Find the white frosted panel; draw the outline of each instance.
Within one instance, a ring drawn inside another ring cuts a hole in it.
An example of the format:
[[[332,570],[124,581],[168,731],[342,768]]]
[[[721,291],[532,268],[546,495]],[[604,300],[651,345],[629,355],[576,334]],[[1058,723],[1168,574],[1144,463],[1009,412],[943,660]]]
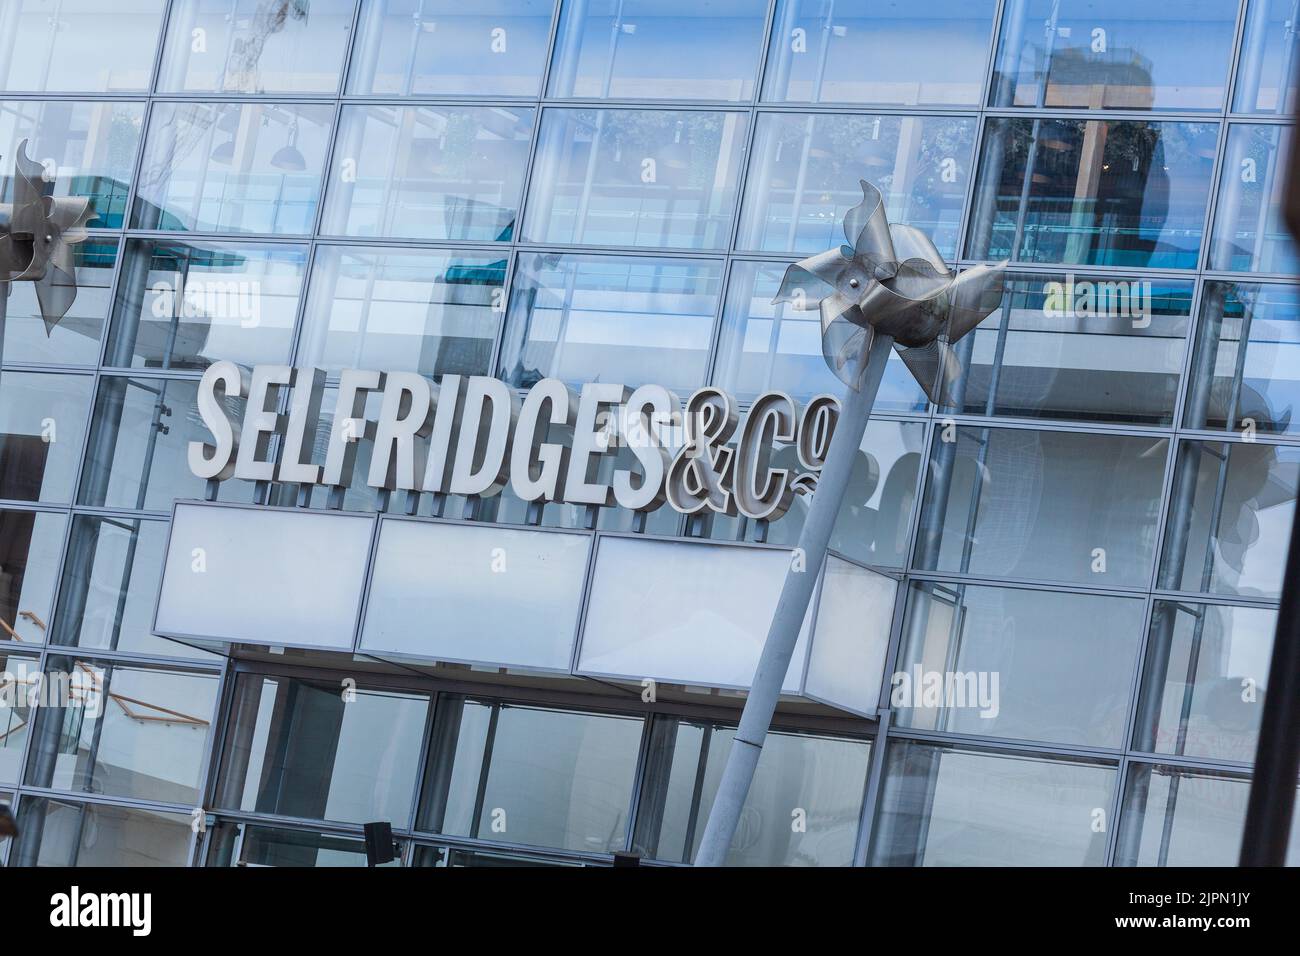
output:
[[[587,536],[554,532],[385,519],[381,528],[361,642],[362,650],[433,660],[489,663],[526,668],[569,670],[590,540]]]
[[[578,666],[583,673],[714,687],[749,687],[792,555],[786,551],[689,542],[607,537],[600,542]],[[798,694],[807,638],[806,622],[784,683],[785,691]]]
[[[203,637],[242,643],[351,649],[374,519],[366,516],[178,503],[174,514],[154,630],[163,635]]]
[[[858,713],[875,713],[885,662],[897,585],[894,579],[857,566],[832,555],[828,557],[804,690],[809,695]]]

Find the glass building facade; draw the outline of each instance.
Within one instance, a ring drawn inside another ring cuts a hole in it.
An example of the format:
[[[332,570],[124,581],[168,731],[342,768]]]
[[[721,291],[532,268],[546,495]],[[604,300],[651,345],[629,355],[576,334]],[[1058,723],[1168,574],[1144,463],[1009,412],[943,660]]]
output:
[[[738,865],[1192,865],[1236,862],[1300,466],[1300,303],[1296,250],[1278,216],[1295,99],[1296,32],[1291,0],[917,0],[904,6],[872,0],[483,0],[9,0],[0,6],[0,158],[6,202],[17,142],[50,171],[56,194],[88,197],[95,217],[75,256],[79,292],[71,313],[47,330],[30,285],[15,282],[0,307],[0,639],[7,703],[0,711],[0,802],[15,803],[22,836],[0,850],[9,865],[364,865],[361,824],[390,820],[408,865],[608,864],[622,850],[665,865],[691,862],[744,698],[726,678],[645,698],[639,685],[590,677],[275,647],[228,656],[153,635],[152,619],[174,500],[204,497],[185,448],[206,434],[194,404],[200,375],[214,360],[321,367],[328,414],[342,368],[496,376],[523,390],[542,378],[724,388],[744,403],[773,388],[801,399],[840,388],[822,359],[815,319],[770,303],[787,263],[837,244],[840,219],[867,178],[884,194],[891,220],[919,226],[954,267],[1010,260],[1004,304],[962,343],[952,405],[936,407],[892,358],[833,543],[845,566],[871,568],[897,584],[880,639],[883,685],[858,712],[788,700],[765,749],[731,860]],[[744,520],[688,521],[665,508],[636,528],[629,512],[549,505],[537,516],[507,492],[495,500],[449,504],[457,524],[539,525],[550,538],[644,536],[664,543],[663,560],[622,570],[670,601],[680,538],[761,548]],[[892,674],[996,674],[996,706],[975,709],[900,689]],[[325,490],[228,481],[221,501],[330,509]],[[636,616],[588,577],[557,614]],[[24,693],[44,674],[72,674],[80,691],[68,706],[39,706]],[[407,503],[356,482],[341,501],[347,512],[407,513]],[[561,617],[520,618],[507,597],[492,620],[545,632]],[[765,541],[793,545],[802,504]],[[414,612],[385,626],[421,641]]]

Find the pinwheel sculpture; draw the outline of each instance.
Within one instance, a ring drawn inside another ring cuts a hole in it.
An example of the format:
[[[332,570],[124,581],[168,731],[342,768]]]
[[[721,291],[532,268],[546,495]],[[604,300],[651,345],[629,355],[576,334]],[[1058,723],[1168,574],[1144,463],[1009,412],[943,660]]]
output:
[[[73,304],[77,291],[73,246],[87,239],[86,224],[93,216],[88,199],[79,197],[53,197],[46,194],[45,167],[29,158],[26,151],[27,141],[23,140],[16,149],[12,202],[0,204],[0,282],[32,281],[47,335],[51,333]]]
[[[848,387],[796,549],[804,561],[791,562],[724,770],[696,859],[697,866],[721,866],[726,860],[826,551],[890,351],[894,349],[933,402],[947,404],[947,391],[961,369],[951,345],[976,327],[1002,300],[1005,262],[952,274],[928,237],[914,227],[888,222],[880,192],[863,180],[863,201],[848,211],[843,224],[847,243],[789,266],[774,302],[791,304],[795,309],[820,311],[823,353],[832,372]]]

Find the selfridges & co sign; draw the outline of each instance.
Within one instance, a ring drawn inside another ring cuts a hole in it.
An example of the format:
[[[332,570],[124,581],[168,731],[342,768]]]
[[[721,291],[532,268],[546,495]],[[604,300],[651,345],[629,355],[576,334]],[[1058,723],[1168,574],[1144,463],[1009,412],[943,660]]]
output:
[[[831,395],[816,396],[802,407],[785,393],[767,392],[753,402],[742,424],[732,397],[718,388],[700,388],[682,406],[674,392],[659,385],[584,384],[579,392],[553,377],[539,381],[523,396],[499,378],[444,374],[438,384],[417,373],[347,369],[339,375],[337,404],[323,464],[310,460],[326,377],[323,370],[259,364],[248,373],[231,361],[218,361],[205,370],[196,405],[213,441],[189,443],[188,464],[198,478],[220,481],[230,479],[341,487],[352,484],[357,449],[362,440],[373,445],[366,484],[391,491],[487,497],[507,486],[524,502],[551,502],[651,512],[666,504],[687,516],[707,511],[768,521],[782,517],[798,492],[812,493],[839,416],[839,402]],[[602,456],[614,456],[621,445],[631,451],[633,467],[614,468],[607,483],[598,478]],[[801,471],[772,466],[776,446],[794,445]],[[226,408],[236,396],[246,401],[242,423],[230,420]],[[365,418],[366,398],[374,392],[383,396],[376,420]],[[284,391],[290,392],[287,415],[278,413]],[[552,435],[572,432],[568,442],[553,441]]]

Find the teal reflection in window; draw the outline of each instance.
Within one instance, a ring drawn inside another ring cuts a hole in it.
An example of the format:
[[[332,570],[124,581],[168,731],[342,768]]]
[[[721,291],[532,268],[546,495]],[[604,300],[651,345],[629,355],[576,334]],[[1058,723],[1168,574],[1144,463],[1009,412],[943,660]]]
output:
[[[555,0],[476,0],[471,5],[457,0],[367,0],[362,5],[359,36],[351,60],[348,92],[357,94],[410,95],[536,96],[541,87]]]
[[[1171,424],[1184,360],[1193,289],[1192,283],[1107,274],[1009,274],[1000,308],[956,346],[964,371],[952,384],[953,408],[968,414],[1154,424]]]
[[[728,245],[732,215],[738,193],[747,119],[743,114],[703,111],[547,109],[543,116],[524,227],[525,239],[541,242],[717,250]]]
[[[1154,268],[1195,268],[1198,262],[1218,133],[1216,124],[1111,120],[994,118],[987,121],[970,231],[971,258]]]
[[[942,255],[954,258],[974,147],[975,124],[973,118],[769,113],[759,117],[744,197],[738,246],[745,249],[799,253],[819,252],[842,243],[842,213],[862,200],[859,181],[866,178],[882,191],[892,221],[906,222],[929,235]]]
[[[0,355],[6,363],[31,362],[62,365],[93,365],[98,362],[102,332],[111,307],[111,290],[118,250],[117,240],[80,242],[71,248],[78,294],[67,314],[52,328],[46,328],[34,282],[9,282],[4,322],[0,322]]]
[[[304,234],[311,231],[315,219],[325,155],[334,109],[328,105],[187,102],[154,104],[131,222],[137,229],[253,233]]]
[[[550,71],[550,94],[557,97],[745,101],[752,99],[768,6],[766,0],[731,0],[702,4],[666,4],[661,0],[571,0],[562,5],[555,58]]]
[[[0,90],[40,92],[141,92],[149,88],[166,0],[134,0],[129,4],[106,3],[101,0],[5,0],[0,9]]]
[[[1219,187],[1208,267],[1215,270],[1293,274],[1300,271],[1300,259],[1294,239],[1282,219],[1281,210],[1287,179],[1287,158],[1291,136],[1289,127],[1235,124],[1230,127]]]
[[[990,100],[992,105],[1082,109],[1114,108],[1119,109],[1219,110],[1223,102],[1236,27],[1238,0],[1201,0],[1195,3],[1166,3],[1159,0],[1022,0],[1006,3]]]
[[[763,98],[770,101],[849,103],[912,106],[973,106],[980,102],[996,5],[992,0],[915,0],[907,5],[879,0],[839,0],[833,4],[817,0],[782,0],[777,5]]]
[[[682,397],[704,384],[722,277],[722,263],[679,259],[577,255],[522,254],[513,280],[500,375],[512,384],[523,389],[548,376],[576,384],[595,380],[618,382],[633,387],[652,382],[678,391]]]
[[[1242,42],[1233,105],[1234,112],[1278,114],[1289,114],[1294,110],[1296,93],[1295,72],[1298,39],[1296,6],[1293,0],[1249,0],[1247,7],[1247,22]]]
[[[333,160],[337,174],[330,178],[322,231],[339,235],[444,240],[510,241],[514,233],[535,110],[500,107],[408,107],[370,106],[344,108]]]
[[[1200,323],[1185,416],[1186,427],[1222,429],[1244,433],[1296,434],[1300,427],[1295,413],[1300,403],[1300,286],[1255,283],[1207,282],[1202,298]]]

